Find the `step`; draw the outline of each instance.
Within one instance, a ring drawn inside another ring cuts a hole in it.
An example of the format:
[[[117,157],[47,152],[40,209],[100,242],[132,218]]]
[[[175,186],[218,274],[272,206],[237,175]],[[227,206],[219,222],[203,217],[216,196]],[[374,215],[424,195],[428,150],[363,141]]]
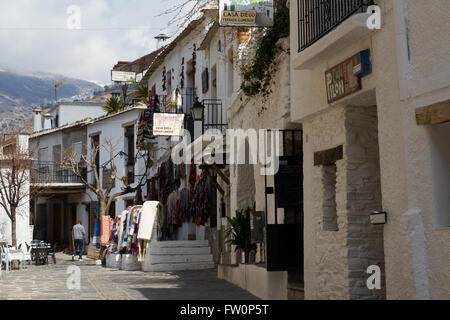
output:
[[[144,264],[142,269],[143,271],[158,272],[173,271],[192,270],[196,270],[211,269],[215,266],[213,262],[191,262],[189,263],[172,263],[168,264],[164,263],[156,264]]]
[[[150,255],[154,256],[155,255],[171,255],[175,254],[182,255],[187,255],[206,254],[210,254],[211,250],[209,246],[205,246],[203,247],[150,247]]]
[[[202,262],[209,262],[213,259],[211,254],[195,255],[154,255],[150,254],[150,260],[149,260],[151,264],[160,263],[181,263]]]
[[[190,241],[162,241],[154,242],[150,243],[150,249],[155,248],[160,248],[181,247],[206,247],[210,246],[208,240],[194,240]]]

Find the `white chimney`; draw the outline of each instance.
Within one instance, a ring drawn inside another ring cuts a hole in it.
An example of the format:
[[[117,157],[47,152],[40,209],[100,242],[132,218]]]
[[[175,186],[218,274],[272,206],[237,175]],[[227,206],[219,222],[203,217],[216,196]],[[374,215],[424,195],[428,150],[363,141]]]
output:
[[[51,129],[52,127],[51,118],[51,114],[49,113],[45,113],[44,116],[44,130]]]
[[[39,107],[38,107],[33,110],[34,114],[34,132],[37,132],[42,130],[42,109]]]

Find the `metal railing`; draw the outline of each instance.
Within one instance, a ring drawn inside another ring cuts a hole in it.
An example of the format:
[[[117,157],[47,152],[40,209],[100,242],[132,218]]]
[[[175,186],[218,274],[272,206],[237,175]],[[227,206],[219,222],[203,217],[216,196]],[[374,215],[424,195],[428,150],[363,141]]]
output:
[[[184,88],[179,91],[181,91],[182,103],[184,114],[186,114],[190,115],[191,113],[191,109],[193,105],[194,102],[195,90],[194,88]],[[165,95],[159,94],[157,94],[160,106],[160,112],[165,112],[165,106],[169,93]]]
[[[54,162],[34,161],[31,167],[31,183],[39,184],[40,183],[44,184],[51,183],[81,183],[81,181],[71,170],[64,167],[59,164]]]
[[[223,108],[222,103],[220,99],[204,99],[202,102],[204,106],[203,117],[203,134],[209,129],[216,129],[221,130],[222,134],[226,134],[226,131],[228,127],[226,115]]]
[[[298,0],[298,34],[299,52],[304,50],[313,44],[355,13],[364,12],[368,6],[374,4],[372,0]]]

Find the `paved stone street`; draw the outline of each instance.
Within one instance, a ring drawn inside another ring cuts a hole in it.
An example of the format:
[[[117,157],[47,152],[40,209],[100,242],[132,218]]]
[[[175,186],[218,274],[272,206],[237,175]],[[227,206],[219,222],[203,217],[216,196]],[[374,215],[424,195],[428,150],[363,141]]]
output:
[[[252,300],[257,298],[244,290],[218,278],[216,269],[195,271],[167,272],[156,272],[124,271],[97,266],[94,260],[85,258],[83,262],[76,261],[72,262],[70,256],[57,253],[57,262],[55,266],[50,260],[49,265],[37,266],[31,265],[22,270],[13,270],[6,275],[3,269],[3,279],[0,279],[0,300],[9,299],[27,300],[31,299],[42,300],[157,300],[205,300],[228,299],[239,300],[243,299]],[[68,290],[67,285],[67,280],[70,275],[66,269],[72,265],[80,266],[81,282],[80,289]]]

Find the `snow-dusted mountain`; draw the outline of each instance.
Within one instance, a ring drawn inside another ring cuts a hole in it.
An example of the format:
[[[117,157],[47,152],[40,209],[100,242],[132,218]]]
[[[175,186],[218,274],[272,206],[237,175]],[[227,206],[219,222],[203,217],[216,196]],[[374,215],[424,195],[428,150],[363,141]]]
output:
[[[55,100],[55,91],[53,83],[62,82],[63,84],[57,88],[57,96],[58,100],[65,101],[82,100],[91,97],[94,91],[103,91],[102,87],[92,82],[42,72],[31,74],[20,74],[5,70],[0,67],[0,131],[5,131],[16,130],[24,126],[30,120],[31,112],[35,106],[47,106],[53,104]]]

